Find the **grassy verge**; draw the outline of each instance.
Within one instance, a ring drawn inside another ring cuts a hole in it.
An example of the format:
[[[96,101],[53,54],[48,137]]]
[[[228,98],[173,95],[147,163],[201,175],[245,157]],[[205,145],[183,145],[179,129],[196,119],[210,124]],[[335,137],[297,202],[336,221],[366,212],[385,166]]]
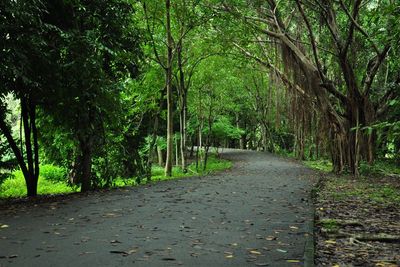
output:
[[[361,164],[360,169],[361,177],[354,179],[348,175],[336,176],[330,178],[324,181],[325,193],[329,195],[324,196],[324,197],[341,200],[351,197],[357,197],[367,201],[371,201],[394,203],[400,203],[400,190],[398,186],[400,183],[400,177],[388,179],[384,176],[391,175],[400,175],[400,167],[390,161],[381,161],[376,162],[374,165],[369,165],[365,163]],[[303,163],[307,166],[313,169],[326,173],[332,172],[332,163],[327,160],[318,160],[316,161],[304,161]]]
[[[327,179],[324,184],[323,198],[335,200],[343,200],[350,199],[355,197],[366,202],[371,201],[381,203],[385,203],[389,204],[394,203],[400,203],[400,188],[396,184],[391,181],[385,180],[379,180],[371,178],[361,178],[354,180],[349,177],[338,176],[333,178]]]
[[[324,172],[331,172],[333,168],[332,164],[329,160],[325,160],[323,159],[321,160],[307,161],[303,161],[304,165],[305,165],[310,168],[313,169]]]
[[[365,162],[360,162],[360,174],[363,176],[376,176],[389,175],[400,176],[400,165],[396,161],[387,159],[382,159],[374,162],[374,164],[370,165]],[[316,170],[324,172],[331,172],[333,168],[332,164],[329,160],[323,159],[317,160],[311,160],[303,161],[304,165]]]
[[[222,159],[218,158],[214,155],[210,155],[207,165],[207,167],[205,171],[202,170],[201,166],[199,166],[199,171],[196,171],[195,163],[190,164],[188,167],[188,172],[184,173],[181,168],[182,167],[174,166],[172,170],[172,176],[170,177],[164,175],[164,167],[157,165],[153,165],[152,169],[152,173],[151,182],[154,182],[168,180],[183,178],[187,177],[200,176],[206,175],[214,172],[228,169],[232,167],[232,162]],[[120,178],[114,181],[114,187],[122,187],[127,185],[134,186],[138,185],[135,178],[124,179]],[[142,180],[141,184],[145,184],[147,182]]]
[[[67,174],[67,170],[51,165],[42,165],[38,185],[38,195],[65,194],[79,191],[79,187],[70,187],[65,181]],[[231,162],[226,160],[217,158],[215,155],[210,155],[206,170],[197,172],[194,164],[188,165],[188,173],[183,173],[180,167],[174,167],[173,170],[172,177],[166,177],[164,174],[164,168],[156,165],[152,169],[152,182],[175,179],[186,177],[199,176],[206,175],[210,173],[223,170],[228,169],[232,166]],[[5,180],[0,186],[0,198],[13,198],[26,196],[26,187],[24,178],[21,171],[19,170],[13,172],[13,176]],[[114,187],[133,186],[138,185],[135,178],[127,179],[118,178],[114,182]]]
[[[25,181],[22,172],[19,170],[13,172],[13,176],[5,180],[0,186],[0,198],[4,198],[23,197],[27,195]],[[61,194],[77,192],[79,188],[75,187],[68,186],[67,182],[49,180],[45,175],[41,174],[38,181],[38,195],[57,194]],[[44,169],[50,169],[49,165],[45,165]],[[54,169],[58,169],[58,167],[53,167]]]

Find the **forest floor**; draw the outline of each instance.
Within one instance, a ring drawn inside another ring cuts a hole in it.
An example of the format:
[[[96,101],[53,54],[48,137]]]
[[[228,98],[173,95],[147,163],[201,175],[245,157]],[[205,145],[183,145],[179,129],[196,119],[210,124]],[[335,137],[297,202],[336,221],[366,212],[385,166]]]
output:
[[[36,202],[15,203],[0,207],[0,266],[132,266],[246,266],[304,266],[306,261],[312,261],[312,239],[313,207],[311,199],[311,190],[317,174],[298,163],[265,153],[249,151],[225,150],[222,156],[235,162],[232,169],[212,175],[160,182],[155,184],[82,194],[74,194],[49,200],[41,199]]]
[[[391,177],[385,176],[354,179],[350,177],[340,177],[329,174],[321,180],[315,202],[316,212],[316,266],[400,266],[400,177]]]

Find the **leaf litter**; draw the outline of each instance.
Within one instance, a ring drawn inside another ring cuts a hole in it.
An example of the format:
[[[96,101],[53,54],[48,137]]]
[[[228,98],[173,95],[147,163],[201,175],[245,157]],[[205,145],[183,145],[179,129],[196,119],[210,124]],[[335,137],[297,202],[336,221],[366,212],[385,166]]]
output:
[[[400,194],[400,182],[386,177],[362,178],[356,180],[328,175],[320,182],[319,191],[315,199],[316,215],[316,266],[382,266],[386,267],[400,266],[400,203],[389,194]],[[379,193],[385,188],[390,188],[394,188],[385,195]]]

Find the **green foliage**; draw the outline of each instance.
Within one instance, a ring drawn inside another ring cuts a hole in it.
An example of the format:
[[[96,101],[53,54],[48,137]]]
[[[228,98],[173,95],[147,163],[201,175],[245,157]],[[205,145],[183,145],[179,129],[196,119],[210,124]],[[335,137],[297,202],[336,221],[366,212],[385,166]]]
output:
[[[62,176],[63,173],[62,169],[50,165],[46,165],[44,172],[46,176],[39,177],[38,188],[38,195],[61,194],[71,193],[77,191],[77,188],[74,188],[68,185],[65,180],[60,182],[57,180],[62,180],[61,177],[65,178],[65,176]],[[6,179],[0,186],[0,198],[11,198],[22,197],[26,196],[26,189],[25,180],[20,170],[12,172],[14,177]]]
[[[0,187],[4,180],[12,176],[12,171],[16,166],[17,164],[13,154],[12,153],[8,147],[6,142],[4,141],[0,138]]]
[[[55,183],[67,183],[68,181],[68,177],[67,179],[68,174],[67,169],[63,167],[58,167],[53,165],[47,164],[46,165],[42,165],[40,166],[41,172],[41,177],[48,181]]]
[[[154,166],[152,170],[152,181],[157,181],[173,179],[196,176],[201,175],[205,175],[209,174],[213,172],[220,171],[228,169],[232,167],[232,163],[229,161],[217,158],[215,155],[210,155],[205,172],[202,169],[197,173],[195,163],[189,164],[187,173],[183,173],[180,167],[173,167],[172,177],[167,177],[164,172],[164,168],[159,166]]]
[[[375,177],[385,175],[400,175],[400,166],[397,161],[396,159],[380,159],[376,161],[371,165],[365,162],[361,162],[360,169],[360,173],[365,176],[373,176]]]
[[[126,184],[134,184],[149,172],[147,162],[153,135],[157,135],[156,145],[165,151],[166,105],[165,93],[166,29],[164,24],[165,6],[156,1],[95,0],[91,1],[38,0],[26,1],[4,0],[0,4],[0,119],[12,133],[18,146],[24,143],[19,136],[20,99],[29,99],[37,114],[33,119],[37,121],[42,172],[39,187],[44,186],[43,182],[65,182],[68,173],[76,171],[78,179],[84,177],[82,165],[84,156],[89,157],[91,175],[87,174],[93,187],[107,187]],[[310,62],[314,62],[309,34],[295,2],[281,1],[275,8],[272,1],[222,1],[172,0],[171,15],[173,43],[172,81],[175,131],[179,129],[180,110],[184,104],[181,88],[187,88],[187,146],[206,145],[240,147],[263,150],[308,159],[306,166],[326,172],[333,167],[328,160],[310,161],[319,158],[328,158],[332,145],[330,124],[324,126],[325,118],[339,116],[339,121],[347,119],[349,110],[340,97],[350,95],[336,49],[336,45],[320,5],[311,5],[314,1],[302,1],[302,5],[318,44],[318,60],[327,79],[332,81],[335,90],[325,91],[325,85],[310,91],[307,69],[298,74],[291,70],[291,64],[297,66],[279,45],[282,41],[265,34],[265,30],[277,30],[273,20],[264,15],[274,11],[278,19],[281,14],[292,14],[286,22],[285,32]],[[374,118],[373,122],[356,126],[348,124],[353,130],[360,129],[362,134],[376,142],[374,149],[379,160],[371,166],[361,162],[360,169],[362,174],[397,174],[400,160],[400,107],[398,70],[400,66],[400,31],[396,24],[400,16],[400,10],[395,0],[364,3],[356,19],[365,32],[355,29],[349,44],[346,60],[354,73],[355,84],[359,85],[365,106],[372,101],[367,114],[360,116]],[[3,137],[0,141],[0,184],[17,164]],[[333,5],[339,38],[346,37],[351,21],[339,2],[328,1],[326,7]],[[382,51],[386,43],[391,45],[388,54],[373,75],[371,89],[361,86],[374,71],[366,71],[378,58],[375,49]],[[211,156],[208,165],[211,169],[226,168],[226,164]],[[329,117],[318,111],[318,102],[328,98]],[[181,173],[178,167],[173,170],[175,177],[197,174],[192,164],[187,174]],[[154,179],[163,179],[163,167],[155,168],[153,172]],[[351,11],[355,4],[350,1],[343,4]],[[181,138],[177,133],[174,139],[178,144]],[[313,95],[316,91],[325,93],[320,96]],[[204,157],[204,151],[200,151],[200,157]]]
[[[324,220],[320,220],[319,224],[324,228],[329,231],[334,231],[338,229],[339,227],[338,222],[334,219],[322,219]]]
[[[245,132],[241,129],[234,126],[232,124],[229,119],[225,116],[219,116],[212,126],[212,134],[215,138],[224,140],[223,139],[227,138],[232,139],[240,139],[241,137]]]
[[[370,190],[369,192],[369,196],[371,200],[379,202],[385,202],[400,203],[400,191],[399,189],[392,186],[384,186],[382,187],[374,190]]]
[[[328,160],[327,160],[321,159],[323,160],[319,160],[303,161],[303,162],[306,166],[319,171],[326,172],[331,172],[332,170],[332,163]]]
[[[43,165],[38,185],[38,194],[42,195],[51,194],[64,194],[77,192],[79,188],[75,186],[71,187],[66,181],[67,173],[65,168],[49,165]],[[166,177],[164,173],[164,168],[156,165],[152,169],[152,177],[151,181],[155,182],[159,181],[175,179],[202,175],[206,175],[213,172],[229,169],[233,164],[229,161],[220,159],[213,155],[211,155],[207,167],[206,171],[197,173],[193,164],[189,165],[189,172],[183,173],[180,167],[174,167],[172,177]],[[25,181],[20,170],[13,172],[13,178],[7,178],[2,185],[0,183],[0,198],[9,198],[22,197],[26,195],[26,190]],[[134,186],[138,185],[136,178],[127,178],[117,177],[110,183],[109,187],[113,187]],[[146,183],[146,181],[142,181],[141,184]]]

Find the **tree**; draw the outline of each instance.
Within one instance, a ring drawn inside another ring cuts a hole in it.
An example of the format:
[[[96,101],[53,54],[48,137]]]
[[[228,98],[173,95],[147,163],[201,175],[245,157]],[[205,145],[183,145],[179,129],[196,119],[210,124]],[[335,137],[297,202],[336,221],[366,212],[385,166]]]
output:
[[[273,0],[264,3],[254,3],[250,4],[245,1],[239,1],[234,4],[223,4],[218,8],[240,19],[252,30],[261,50],[268,51],[268,43],[277,43],[281,48],[280,56],[285,68],[283,73],[274,62],[272,54],[267,52],[260,56],[240,44],[236,44],[239,50],[262,65],[274,71],[288,88],[293,88],[303,97],[310,98],[315,103],[329,130],[326,139],[330,141],[331,154],[336,172],[342,172],[347,166],[352,174],[357,175],[359,162],[362,157],[371,162],[373,161],[375,141],[374,135],[358,130],[362,126],[366,126],[374,124],[387,107],[386,103],[396,94],[390,89],[379,98],[375,93],[380,87],[374,82],[389,51],[393,45],[391,38],[393,28],[395,3],[387,2],[377,5],[369,4],[361,5],[361,0],[347,6],[343,1],[336,2],[328,1],[321,3],[319,1],[305,2],[299,0],[294,3],[278,3]],[[371,14],[375,14],[376,27],[386,26],[384,31],[376,29],[373,37],[363,28]],[[285,20],[282,15],[291,11],[291,19]],[[361,38],[366,39],[365,43],[361,42]],[[301,30],[305,27],[306,32]]]
[[[43,1],[36,0],[31,2],[19,1],[3,1],[0,5],[0,21],[1,25],[0,32],[0,55],[2,62],[0,66],[1,77],[0,94],[0,128],[15,156],[26,181],[28,197],[37,196],[37,183],[39,175],[39,156],[38,133],[36,123],[37,106],[42,104],[51,89],[47,85],[53,78],[51,70],[53,66],[52,53],[49,40],[46,35],[51,31],[51,25],[43,24],[43,17],[46,11]],[[21,118],[23,127],[19,146],[11,131],[11,127],[6,119],[7,106],[4,100],[9,93],[20,100],[21,110]]]
[[[47,19],[61,29],[60,33],[54,41],[60,49],[58,58],[59,74],[57,82],[58,91],[52,95],[54,101],[57,105],[46,106],[45,111],[55,117],[64,130],[71,133],[77,147],[74,166],[77,180],[81,185],[81,191],[87,191],[91,189],[94,181],[92,176],[92,163],[94,155],[102,152],[100,148],[105,142],[107,125],[112,125],[111,121],[117,121],[114,116],[121,115],[121,93],[124,79],[136,76],[138,68],[136,63],[139,55],[139,40],[134,19],[134,9],[132,5],[123,1],[116,0],[105,3],[100,1],[87,3],[78,1],[66,3],[62,1],[52,3]]]
[[[39,175],[39,148],[37,118],[37,110],[43,111],[41,118],[54,118],[48,120],[69,133],[78,148],[75,153],[77,171],[82,187],[82,191],[88,191],[92,186],[91,168],[93,155],[104,139],[104,123],[106,119],[112,120],[112,116],[119,107],[119,95],[123,79],[136,76],[138,68],[136,63],[140,53],[138,33],[135,27],[133,6],[123,1],[94,2],[88,3],[79,1],[69,2],[59,1],[6,1],[1,3],[1,55],[4,60],[0,66],[1,71],[0,104],[1,109],[0,128],[15,155],[26,181],[29,196],[35,196],[37,192],[37,183]],[[20,100],[23,137],[19,141],[24,143],[24,151],[12,134],[10,125],[5,116],[7,108],[3,98],[10,93]]]

